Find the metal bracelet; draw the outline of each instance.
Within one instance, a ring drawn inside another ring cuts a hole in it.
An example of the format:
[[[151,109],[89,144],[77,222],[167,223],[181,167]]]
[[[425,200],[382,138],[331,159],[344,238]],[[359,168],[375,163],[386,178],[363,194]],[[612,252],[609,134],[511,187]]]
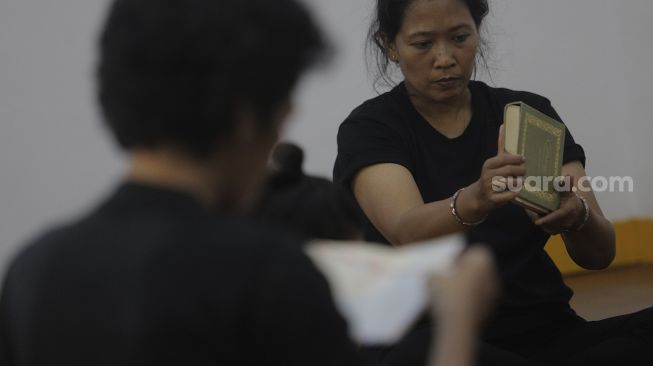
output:
[[[465,226],[470,227],[475,227],[479,225],[484,222],[487,218],[487,216],[480,220],[472,223],[464,221],[458,214],[456,209],[456,205],[457,199],[461,192],[465,190],[465,188],[462,188],[455,192],[451,199],[450,206],[450,207],[452,215],[454,216],[459,223]]]
[[[564,231],[566,232],[578,232],[582,230],[587,223],[589,219],[590,215],[590,208],[588,204],[586,199],[578,194],[579,193],[574,192],[575,196],[580,200],[583,206],[584,210],[584,216],[582,221],[579,225],[575,225],[577,226]]]

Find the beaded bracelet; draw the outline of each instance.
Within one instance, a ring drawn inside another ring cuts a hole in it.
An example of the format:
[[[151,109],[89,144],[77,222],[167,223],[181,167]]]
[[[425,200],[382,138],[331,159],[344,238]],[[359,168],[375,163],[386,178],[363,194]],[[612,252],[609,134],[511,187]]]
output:
[[[456,203],[457,199],[461,192],[465,190],[465,188],[462,188],[455,192],[455,193],[452,197],[450,205],[452,215],[454,216],[459,223],[465,226],[470,227],[474,227],[479,225],[484,222],[487,218],[487,216],[480,220],[476,222],[470,223],[463,220],[458,214],[456,208]]]

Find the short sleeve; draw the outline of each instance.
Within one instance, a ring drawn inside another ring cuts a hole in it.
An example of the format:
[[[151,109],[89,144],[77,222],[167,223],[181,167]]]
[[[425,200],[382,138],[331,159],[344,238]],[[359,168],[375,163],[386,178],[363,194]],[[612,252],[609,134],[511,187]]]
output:
[[[354,344],[349,337],[347,324],[337,310],[326,280],[296,244],[276,253],[263,270],[263,282],[255,303],[256,309],[255,313],[259,318],[255,320],[256,327],[255,344],[266,344],[265,349],[253,350],[261,361],[271,365],[304,365],[322,366],[339,365],[346,366],[361,365],[362,361]]]
[[[341,124],[337,137],[338,151],[333,173],[334,182],[341,184],[349,188],[353,178],[363,167],[384,163],[392,163],[401,165],[412,171],[412,162],[401,132],[383,121],[369,118],[354,118],[350,117]]]
[[[565,137],[565,146],[564,151],[563,164],[575,161],[580,161],[584,168],[586,162],[586,158],[584,150],[581,145],[577,144],[572,135],[570,131],[568,126],[567,126]],[[551,117],[557,120],[562,122],[562,120],[551,104],[548,98],[542,112]]]

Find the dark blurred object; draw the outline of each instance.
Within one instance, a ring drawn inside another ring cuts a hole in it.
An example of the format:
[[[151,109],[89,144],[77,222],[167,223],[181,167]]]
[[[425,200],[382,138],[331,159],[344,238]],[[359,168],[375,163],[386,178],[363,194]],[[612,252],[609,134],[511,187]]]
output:
[[[272,154],[271,172],[255,216],[266,223],[281,226],[285,229],[306,239],[322,239],[345,240],[362,239],[364,216],[350,195],[341,187],[327,179],[305,175],[302,168],[304,157],[303,150],[297,145],[290,143],[279,143]]]

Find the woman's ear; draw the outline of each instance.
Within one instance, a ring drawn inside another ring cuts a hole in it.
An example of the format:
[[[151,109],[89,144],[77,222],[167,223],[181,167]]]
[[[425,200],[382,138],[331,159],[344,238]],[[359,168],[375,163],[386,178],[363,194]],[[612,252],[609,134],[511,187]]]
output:
[[[376,35],[378,42],[382,44],[384,48],[384,51],[389,61],[396,63],[399,61],[399,57],[396,46],[396,43],[392,40],[384,33],[380,33]]]

